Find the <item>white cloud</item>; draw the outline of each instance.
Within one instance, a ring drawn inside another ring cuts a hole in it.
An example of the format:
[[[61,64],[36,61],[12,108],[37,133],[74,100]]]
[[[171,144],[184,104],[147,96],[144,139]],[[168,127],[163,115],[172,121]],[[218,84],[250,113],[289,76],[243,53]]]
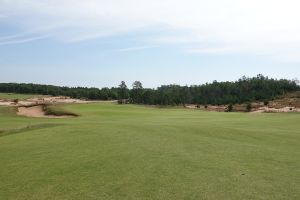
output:
[[[30,42],[47,38],[51,37],[50,36],[49,34],[45,35],[46,34],[41,34],[41,32],[37,32],[29,31],[31,32],[26,32],[14,34],[10,35],[0,36],[0,45],[3,45],[18,44]]]
[[[38,40],[44,39],[50,36],[45,35],[47,36],[37,36],[22,38],[17,38],[5,40],[0,41],[0,45],[18,44],[30,42]]]
[[[228,48],[190,48],[186,50],[187,52],[192,53],[209,54],[224,54],[233,53],[237,53],[241,52],[237,49],[231,48],[226,47]]]
[[[156,48],[160,46],[152,45],[150,46],[141,46],[131,47],[127,48],[119,49],[116,51],[122,52],[137,51],[142,50]]]
[[[152,36],[153,45],[160,44],[177,44],[181,45],[190,52],[207,53],[220,53],[240,51],[261,54],[286,54],[290,53],[289,49],[294,49],[293,55],[297,55],[300,51],[300,0],[253,0],[249,1],[241,0],[156,0],[52,0],[45,1],[37,0],[0,0],[0,10],[1,16],[6,16],[5,20],[9,21],[25,31],[34,30],[40,30],[41,34],[49,33],[56,39],[68,42],[73,42],[96,38],[113,36],[140,31],[149,31],[158,30],[164,34],[160,35],[156,34]],[[203,43],[211,45],[203,49]]]

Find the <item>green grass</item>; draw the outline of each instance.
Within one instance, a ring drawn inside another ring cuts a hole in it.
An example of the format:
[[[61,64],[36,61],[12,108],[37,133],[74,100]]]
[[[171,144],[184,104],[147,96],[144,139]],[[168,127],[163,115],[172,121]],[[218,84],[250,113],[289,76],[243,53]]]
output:
[[[45,105],[43,106],[43,110],[44,110],[46,115],[63,116],[73,116],[75,117],[80,116],[78,114],[71,112],[65,109],[64,110],[64,106],[63,104],[61,105]]]
[[[128,105],[103,104],[69,105],[63,109],[79,114],[79,117],[64,119],[47,119],[27,118],[13,115],[12,109],[0,107],[0,200],[11,199],[15,200],[34,199],[40,200],[47,199],[77,200],[88,199],[164,199],[226,199],[230,200],[239,199],[284,199],[291,200],[300,198],[300,114],[264,114],[203,112],[194,110],[174,109],[160,109],[148,107]]]
[[[0,99],[7,100],[12,100],[16,99],[20,100],[24,100],[34,97],[41,97],[45,95],[41,95],[27,94],[23,94],[7,93],[0,93]]]

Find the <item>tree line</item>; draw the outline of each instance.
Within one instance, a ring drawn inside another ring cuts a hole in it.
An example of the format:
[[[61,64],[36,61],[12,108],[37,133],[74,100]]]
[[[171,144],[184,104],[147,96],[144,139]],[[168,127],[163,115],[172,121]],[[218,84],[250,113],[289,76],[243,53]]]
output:
[[[138,104],[161,105],[174,105],[197,104],[207,105],[206,104],[216,105],[233,104],[257,101],[268,101],[273,99],[288,92],[299,91],[300,87],[297,80],[277,79],[273,79],[262,75],[258,75],[252,78],[245,77],[245,76],[234,82],[221,82],[215,81],[201,85],[183,86],[173,84],[161,86],[155,89],[143,88],[141,81],[135,81],[132,85],[132,89],[129,89],[123,80],[118,87],[106,88],[98,89],[100,88],[72,87],[62,87],[49,85],[14,83],[0,83],[0,92],[20,93],[29,94],[38,94],[58,96],[68,96],[74,98],[82,98],[94,100],[118,100],[123,103],[126,102]]]
[[[18,83],[0,83],[0,92],[12,93],[33,94],[49,95],[56,96],[68,96],[74,98],[82,99],[82,98],[86,99],[97,100],[114,100],[118,98],[118,93],[119,89],[117,88],[104,88],[100,89],[96,88],[78,87],[64,87],[49,85],[34,84]]]

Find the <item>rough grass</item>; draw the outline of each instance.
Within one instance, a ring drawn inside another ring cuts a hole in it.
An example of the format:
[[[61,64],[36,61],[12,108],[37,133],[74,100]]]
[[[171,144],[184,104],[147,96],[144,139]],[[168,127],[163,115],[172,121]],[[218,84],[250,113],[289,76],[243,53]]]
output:
[[[127,105],[99,104],[67,105],[66,110],[80,114],[80,117],[65,119],[41,119],[16,116],[8,109],[0,108],[0,130],[7,130],[21,128],[17,134],[9,134],[0,138],[0,199],[64,199],[129,199],[231,199],[300,199],[300,114],[271,114],[225,113],[203,112],[194,110],[174,109],[160,109],[148,107]],[[21,129],[28,126],[38,127],[43,124],[49,124],[44,128]]]
[[[44,110],[46,115],[63,116],[79,116],[78,114],[71,112],[65,109],[64,109],[62,105],[44,105],[43,107],[43,111]]]
[[[24,94],[8,93],[0,93],[0,99],[5,100],[12,100],[16,99],[20,100],[24,100],[34,97],[41,97],[45,95],[40,95],[28,94]]]

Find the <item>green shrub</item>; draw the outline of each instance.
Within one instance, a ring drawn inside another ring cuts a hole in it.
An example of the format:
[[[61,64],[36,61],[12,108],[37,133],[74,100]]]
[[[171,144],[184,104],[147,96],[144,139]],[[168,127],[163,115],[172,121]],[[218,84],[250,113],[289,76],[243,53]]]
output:
[[[248,103],[246,107],[246,110],[247,112],[251,112],[252,108],[252,107],[251,103]]]
[[[228,112],[232,112],[233,110],[233,105],[231,104],[229,104],[226,110]]]
[[[269,105],[269,101],[267,100],[265,100],[264,103],[265,106]]]

